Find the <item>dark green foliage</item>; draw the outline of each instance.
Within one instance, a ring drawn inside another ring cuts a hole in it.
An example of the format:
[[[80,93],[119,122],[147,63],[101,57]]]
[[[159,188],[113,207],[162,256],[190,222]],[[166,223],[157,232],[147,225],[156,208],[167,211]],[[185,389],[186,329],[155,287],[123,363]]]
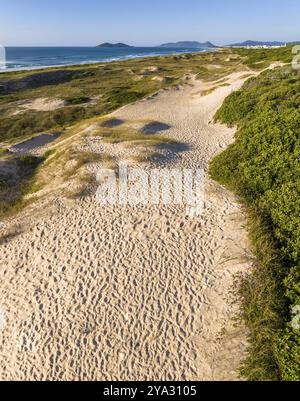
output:
[[[102,110],[96,107],[85,108],[83,107],[69,107],[48,112],[29,112],[11,117],[0,118],[0,140],[7,140],[26,136],[56,128],[61,128],[76,122],[81,119],[93,117],[99,114]]]
[[[298,267],[294,267],[285,281],[286,290],[286,294],[292,303],[296,305],[300,305],[300,270]]]
[[[5,217],[13,214],[19,211],[29,203],[24,197],[27,194],[35,192],[35,176],[39,168],[45,159],[45,157],[38,157],[27,155],[21,155],[7,154],[0,161],[6,164],[8,173],[3,172],[0,176],[0,218]],[[14,171],[14,174],[9,173],[10,170]]]
[[[293,329],[290,325],[292,317],[289,312],[293,306],[300,305],[300,139],[300,78],[290,67],[285,67],[263,73],[258,78],[249,80],[242,89],[228,97],[216,116],[218,120],[229,125],[238,125],[238,130],[235,143],[213,161],[211,168],[211,176],[228,186],[244,198],[249,207],[252,224],[252,234],[257,254],[261,262],[243,288],[244,304],[244,316],[251,331],[250,354],[242,373],[249,378],[260,380],[280,378],[284,380],[300,380],[299,359],[300,346],[299,339],[299,331]]]
[[[35,168],[41,163],[42,159],[42,158],[37,157],[28,155],[22,155],[21,157],[20,155],[19,161],[22,166],[27,167]]]
[[[133,91],[128,88],[116,88],[118,89],[113,89],[108,95],[108,100],[110,107],[111,111],[117,108],[127,104],[138,100],[144,98],[142,97],[146,96],[147,92],[139,91]]]
[[[72,105],[76,105],[86,103],[90,101],[90,98],[86,96],[79,96],[75,97],[70,97],[65,100],[67,104]]]
[[[294,330],[291,324],[289,324],[284,333],[279,335],[275,347],[275,355],[282,374],[283,380],[290,380],[299,381],[300,375],[300,330]],[[299,266],[292,269],[285,281],[286,295],[293,307],[292,312],[294,307],[300,305],[300,269]],[[300,324],[300,320],[299,307],[294,310],[293,318],[298,325]]]
[[[293,56],[292,51],[293,45],[286,46],[288,47],[278,49],[274,48],[275,49],[248,49],[242,48],[238,49],[234,49],[234,52],[241,56],[241,57],[245,57],[246,61],[245,62],[250,68],[255,69],[259,69],[263,67],[268,65],[270,62],[281,61],[285,63],[291,63]]]
[[[299,329],[297,333],[295,329],[289,328],[282,334],[278,338],[275,344],[275,356],[277,360],[280,370],[282,374],[282,380],[287,381],[299,381],[300,375],[300,338]]]

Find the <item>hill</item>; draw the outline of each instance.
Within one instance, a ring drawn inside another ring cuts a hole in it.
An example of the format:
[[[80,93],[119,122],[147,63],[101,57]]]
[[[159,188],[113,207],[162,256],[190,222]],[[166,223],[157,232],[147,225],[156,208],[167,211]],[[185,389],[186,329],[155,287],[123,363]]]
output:
[[[110,43],[105,43],[101,44],[95,47],[102,48],[127,48],[134,47],[123,43],[118,43],[114,44]]]
[[[195,41],[179,41],[181,42],[171,43],[167,43],[160,45],[160,47],[173,48],[214,48],[217,47],[210,42],[206,42],[202,43]]]

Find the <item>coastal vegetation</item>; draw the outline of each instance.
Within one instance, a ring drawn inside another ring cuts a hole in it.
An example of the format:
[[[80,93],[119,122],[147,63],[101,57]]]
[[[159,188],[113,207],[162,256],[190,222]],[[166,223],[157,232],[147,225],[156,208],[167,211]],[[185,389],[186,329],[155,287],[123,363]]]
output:
[[[117,62],[57,68],[51,68],[35,71],[1,73],[0,79],[0,162],[6,166],[10,162],[10,171],[14,171],[14,175],[2,174],[2,206],[0,214],[3,216],[20,209],[26,194],[32,192],[31,187],[39,188],[45,185],[44,176],[52,177],[52,182],[56,182],[58,187],[65,180],[77,177],[75,173],[82,170],[81,158],[77,152],[74,153],[69,144],[76,137],[79,142],[84,124],[103,124],[103,129],[98,128],[97,133],[104,136],[103,141],[117,144],[126,142],[132,146],[144,145],[150,148],[147,157],[151,152],[155,154],[157,146],[164,145],[173,146],[170,140],[125,128],[117,130],[114,121],[101,118],[124,105],[154,94],[160,90],[181,85],[189,85],[188,75],[193,74],[204,80],[220,80],[233,71],[238,71],[245,68],[241,57],[233,55],[230,50],[216,53],[200,53],[161,57],[155,57]],[[37,137],[42,134],[58,135],[58,139],[47,153],[55,152],[45,159],[40,158],[40,165],[33,169],[29,165],[22,175],[18,169],[20,158],[26,158],[26,155],[10,154],[9,149],[16,144]],[[4,195],[12,186],[11,178],[14,177],[15,198]],[[66,175],[60,174],[59,169],[71,163],[70,174],[67,169]]]
[[[300,331],[292,324],[294,308],[300,305],[300,125],[300,85],[299,74],[289,66],[265,72],[258,77],[248,80],[242,89],[228,97],[216,116],[217,120],[230,126],[236,125],[238,129],[235,143],[213,161],[210,170],[212,177],[236,192],[244,201],[248,208],[250,217],[249,223],[254,249],[258,258],[258,264],[248,278],[244,278],[240,293],[243,299],[243,316],[250,331],[249,355],[242,370],[243,375],[250,380],[300,380]],[[247,61],[251,64],[262,57],[262,51],[255,51]],[[276,51],[271,50],[268,57],[275,59]],[[243,50],[238,50],[240,56],[248,53]]]
[[[41,132],[45,132],[60,129],[89,118],[107,114],[126,104],[143,98],[165,88],[182,84],[182,78],[188,74],[196,74],[199,79],[208,80],[216,80],[226,76],[231,72],[240,70],[243,66],[243,59],[237,55],[233,56],[230,49],[222,52],[210,53],[200,53],[163,57],[155,57],[117,62],[80,66],[47,69],[36,71],[1,73],[0,78],[0,147],[2,142],[12,143]],[[56,102],[60,100],[62,104],[58,106],[38,108],[34,103],[42,100],[50,102]]]
[[[47,157],[38,157],[26,155],[17,155],[7,152],[3,152],[0,161],[0,167],[6,165],[4,172],[0,169],[0,217],[5,217],[16,213],[21,210],[25,206],[29,203],[25,200],[25,196],[33,191],[35,186],[35,176],[38,169],[45,159]]]
[[[238,55],[242,58],[244,63],[250,68],[254,70],[260,70],[269,66],[271,62],[275,62],[280,61],[284,63],[291,63],[293,57],[292,50],[293,46],[292,45],[280,48],[256,49],[252,49],[240,48],[234,49],[234,53]]]
[[[256,50],[238,49],[231,49],[210,53],[199,53],[183,55],[149,58],[110,63],[47,69],[37,71],[2,73],[0,77],[0,142],[13,142],[38,133],[62,128],[91,117],[107,114],[124,105],[143,98],[164,88],[181,84],[183,76],[187,74],[196,74],[199,79],[210,81],[220,79],[232,72],[237,71],[247,66],[253,69],[262,69],[275,61],[290,62],[292,58],[291,47],[277,49]],[[42,99],[50,101],[64,100],[64,107],[40,108],[35,107],[34,102]]]
[[[60,136],[43,154],[34,156],[26,152],[26,146],[30,146],[33,140],[41,137],[38,136],[22,143],[18,153],[14,153],[6,149],[1,150],[0,157],[0,218],[9,217],[19,212],[26,206],[47,194],[48,196],[53,193],[73,198],[85,194],[87,188],[96,184],[96,178],[89,168],[96,164],[104,168],[115,169],[117,160],[110,154],[101,148],[100,143],[115,146],[119,145],[123,148],[134,149],[133,155],[129,158],[134,162],[142,163],[146,161],[162,160],[164,150],[180,152],[184,145],[172,139],[153,133],[146,133],[127,125],[125,121],[112,118],[99,117],[80,122],[70,127],[63,135],[63,141]],[[97,142],[99,150],[90,150],[88,144],[92,141]],[[141,125],[156,126],[157,122],[144,121]]]

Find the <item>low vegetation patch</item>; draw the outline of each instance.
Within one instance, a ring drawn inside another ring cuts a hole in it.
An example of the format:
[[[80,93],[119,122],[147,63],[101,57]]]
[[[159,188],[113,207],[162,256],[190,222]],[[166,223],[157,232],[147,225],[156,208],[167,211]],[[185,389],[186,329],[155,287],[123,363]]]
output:
[[[89,151],[81,151],[72,147],[68,151],[64,153],[63,158],[66,164],[64,175],[63,175],[66,180],[71,177],[78,173],[79,170],[84,166],[91,163],[100,162],[102,159],[102,154],[96,153]]]
[[[150,135],[142,133],[133,129],[129,129],[125,128],[123,129],[117,128],[119,129],[100,131],[94,134],[102,137],[104,142],[108,143],[117,144],[122,143],[141,144],[144,146],[156,146],[164,144],[175,145],[178,143],[172,139],[158,135]]]
[[[268,67],[269,64],[273,62],[280,61],[284,63],[291,63],[293,57],[292,52],[292,46],[288,46],[283,48],[267,49],[243,49],[245,48],[238,49],[234,49],[235,54],[236,54],[243,58],[244,63],[251,69],[256,69],[260,70],[260,69]]]
[[[69,105],[75,105],[87,103],[91,100],[89,97],[85,96],[79,96],[75,97],[70,97],[65,99],[66,104]]]
[[[58,129],[71,125],[85,119],[107,114],[122,106],[143,98],[164,88],[177,85],[182,83],[182,77],[192,74],[203,80],[212,81],[221,79],[230,73],[244,69],[246,65],[254,69],[263,69],[274,61],[292,61],[291,47],[286,49],[266,50],[228,49],[222,51],[209,53],[198,53],[187,55],[159,57],[113,62],[108,65],[99,64],[46,69],[42,71],[14,72],[1,74],[0,85],[3,89],[0,95],[0,140],[9,142],[42,132]],[[40,98],[57,99],[65,99],[68,107],[45,111],[38,111],[29,109],[16,115],[16,103],[21,102],[31,102]],[[147,71],[145,75],[140,75],[141,71]],[[89,101],[89,107],[85,106]],[[212,69],[211,66],[219,67]],[[160,79],[155,79],[159,75]]]
[[[12,141],[42,132],[66,127],[85,119],[107,114],[122,106],[143,98],[163,88],[181,83],[182,77],[188,74],[198,74],[199,79],[207,79],[222,78],[229,72],[239,69],[242,63],[241,57],[237,56],[233,59],[227,60],[232,53],[229,49],[221,53],[198,53],[174,58],[170,56],[166,57],[155,57],[117,62],[113,62],[108,65],[94,64],[83,67],[77,66],[47,69],[43,71],[13,72],[1,74],[0,85],[4,88],[0,95],[0,141]],[[68,107],[45,111],[27,110],[15,116],[17,102],[31,102],[40,98],[55,99],[65,99]],[[211,71],[205,67],[211,64],[218,64],[221,68]],[[147,71],[147,74],[141,75],[141,71]],[[159,74],[161,79],[153,79]],[[97,99],[90,103],[90,99]],[[85,106],[89,101],[89,107]]]
[[[26,195],[35,191],[35,176],[40,166],[43,162],[45,158],[39,158],[31,156],[20,156],[6,153],[1,157],[0,155],[0,218],[7,217],[22,210],[28,203],[25,199],[25,195]]]

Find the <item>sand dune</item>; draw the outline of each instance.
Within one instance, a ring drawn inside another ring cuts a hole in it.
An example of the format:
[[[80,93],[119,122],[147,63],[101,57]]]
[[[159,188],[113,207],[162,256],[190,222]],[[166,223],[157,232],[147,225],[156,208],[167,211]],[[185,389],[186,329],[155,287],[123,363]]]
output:
[[[237,370],[245,353],[246,337],[245,328],[233,323],[239,307],[230,294],[235,274],[248,271],[251,267],[251,256],[248,251],[244,212],[233,195],[207,178],[205,208],[201,217],[187,217],[183,206],[104,207],[98,204],[94,197],[85,198],[71,204],[63,199],[57,199],[54,205],[55,213],[38,217],[33,221],[21,216],[13,223],[22,226],[22,232],[1,245],[0,320],[0,379],[6,380],[238,380]],[[169,167],[203,168],[207,170],[210,159],[233,141],[235,130],[211,122],[216,111],[228,94],[241,87],[245,79],[243,72],[228,77],[228,86],[223,86],[206,96],[195,95],[209,86],[191,78],[188,85],[179,88],[162,91],[155,96],[125,107],[114,113],[114,117],[134,124],[142,119],[157,122],[156,128],[165,127],[162,133],[189,145],[189,149],[178,157],[167,161]]]

